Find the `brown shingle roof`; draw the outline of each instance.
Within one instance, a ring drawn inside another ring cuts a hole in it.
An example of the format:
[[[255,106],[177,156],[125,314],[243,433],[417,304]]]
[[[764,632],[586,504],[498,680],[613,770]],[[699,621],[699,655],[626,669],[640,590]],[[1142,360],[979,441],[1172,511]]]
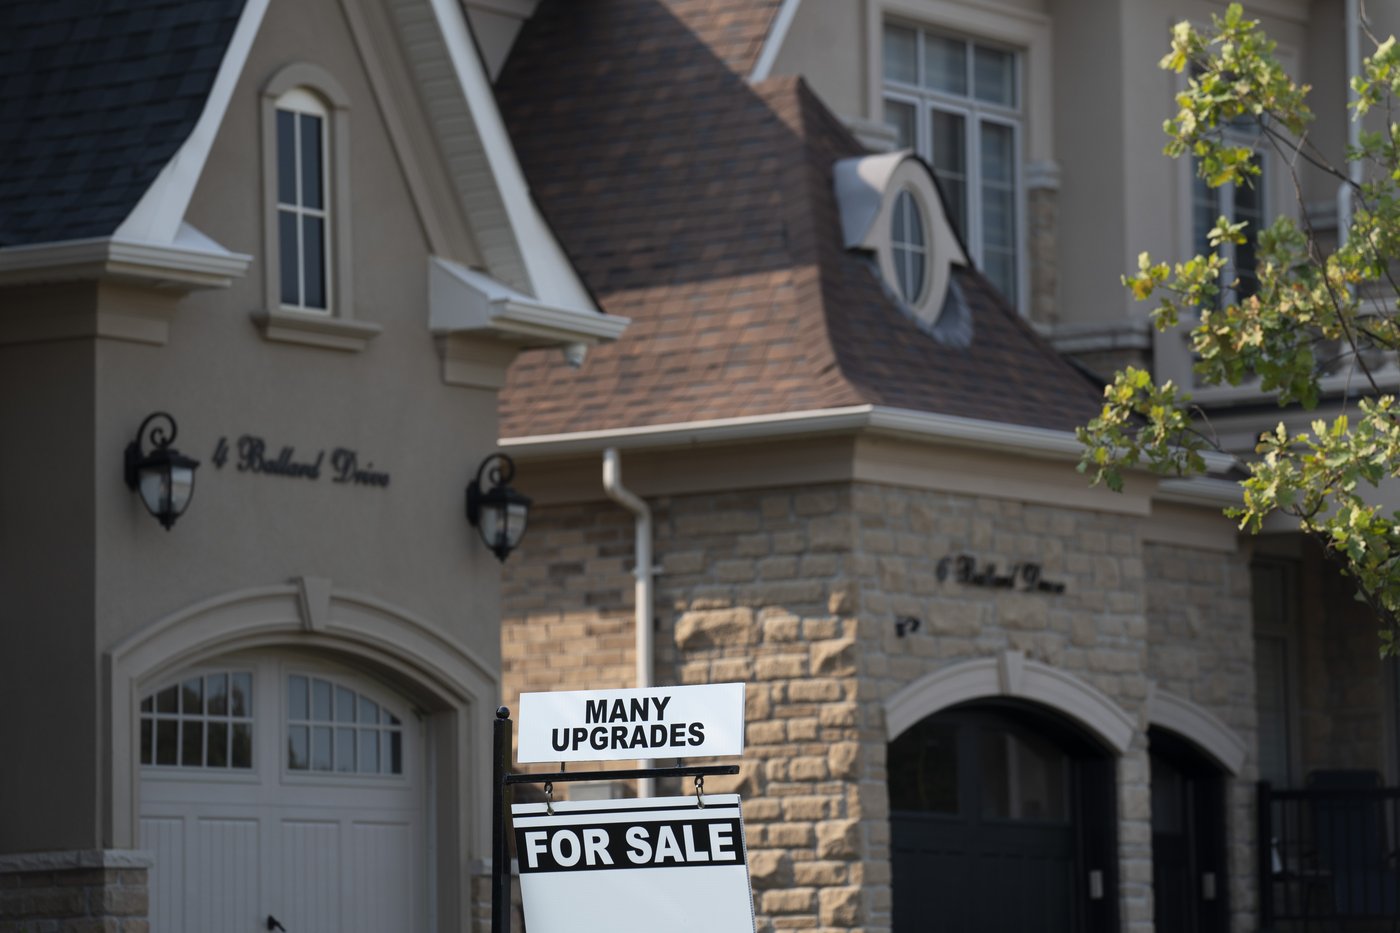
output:
[[[502,397],[502,436],[513,437],[874,404],[1042,427],[1069,428],[1098,411],[1101,393],[1040,340],[971,269],[956,277],[972,316],[973,340],[965,349],[944,344],[920,330],[884,290],[870,258],[844,249],[832,184],[833,163],[862,150],[799,78],[774,79],[753,87],[744,82],[777,3],[728,0],[590,0],[586,3],[546,1],[522,32],[498,83],[498,98],[532,190],[569,255],[605,310],[634,320],[620,342],[593,349],[581,370],[571,370],[551,351],[526,352],[513,367]]]

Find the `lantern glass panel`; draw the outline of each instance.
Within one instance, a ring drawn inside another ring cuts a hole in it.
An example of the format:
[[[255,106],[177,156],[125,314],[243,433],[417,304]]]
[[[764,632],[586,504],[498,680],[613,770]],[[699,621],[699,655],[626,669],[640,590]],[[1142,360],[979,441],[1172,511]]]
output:
[[[139,473],[139,493],[147,509],[152,515],[159,516],[168,511],[171,499],[170,476],[164,465],[143,466]]]
[[[525,531],[529,507],[528,503],[518,502],[511,502],[506,507],[506,539],[508,546],[512,549],[516,548],[520,542]]]
[[[174,464],[171,469],[170,492],[170,504],[174,514],[179,515],[184,512],[191,499],[194,485],[194,467],[182,464]]]

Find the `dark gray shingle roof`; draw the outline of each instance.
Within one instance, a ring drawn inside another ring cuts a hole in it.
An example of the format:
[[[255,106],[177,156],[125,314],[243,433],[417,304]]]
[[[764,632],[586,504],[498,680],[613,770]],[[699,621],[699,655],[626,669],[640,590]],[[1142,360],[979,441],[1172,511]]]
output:
[[[114,232],[190,133],[199,116],[246,0],[0,0],[0,247],[110,235]]]

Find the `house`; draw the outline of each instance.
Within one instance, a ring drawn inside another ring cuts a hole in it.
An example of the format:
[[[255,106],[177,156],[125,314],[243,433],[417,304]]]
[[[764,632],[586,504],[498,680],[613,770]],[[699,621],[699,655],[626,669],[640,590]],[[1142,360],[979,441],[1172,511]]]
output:
[[[0,12],[0,433],[0,695],[5,765],[0,771],[0,924],[12,929],[201,930],[469,930],[474,885],[489,855],[489,731],[499,689],[499,566],[463,513],[464,491],[496,444],[496,391],[521,347],[582,347],[616,338],[626,321],[599,313],[527,193],[460,4],[438,0],[7,1]]]
[[[1293,187],[1283,160],[1262,150],[1259,188],[1207,191],[1159,151],[1178,78],[1157,68],[1171,23],[1224,11],[1217,2],[1071,4],[1066,2],[597,0],[587,3],[521,3],[498,51],[497,97],[533,192],[601,308],[634,321],[626,335],[570,371],[549,354],[522,354],[502,391],[501,438],[536,506],[526,538],[507,564],[502,655],[508,705],[523,690],[733,681],[748,683],[748,751],[735,787],[743,793],[759,929],[915,929],[935,915],[947,930],[1244,930],[1356,924],[1396,915],[1395,827],[1381,818],[1399,783],[1395,665],[1377,658],[1375,625],[1316,547],[1284,527],[1243,539],[1220,512],[1238,496],[1228,456],[1191,482],[1136,474],[1121,497],[1085,488],[1071,429],[1093,413],[1104,374],[1128,361],[1189,380],[1189,355],[1177,336],[1156,337],[1118,279],[1141,251],[1184,257],[1219,213],[1257,221],[1290,209]],[[1344,88],[1356,3],[1271,0],[1256,5],[1287,62],[1318,90],[1318,139],[1339,158],[1345,137]],[[1248,454],[1256,431],[1279,418],[1246,387],[1200,393],[1232,452]],[[1311,215],[1325,225],[1336,190],[1310,174],[1300,180]],[[1228,257],[1243,282],[1253,260],[1243,246]],[[1394,10],[1372,8],[1377,33],[1393,31]]]

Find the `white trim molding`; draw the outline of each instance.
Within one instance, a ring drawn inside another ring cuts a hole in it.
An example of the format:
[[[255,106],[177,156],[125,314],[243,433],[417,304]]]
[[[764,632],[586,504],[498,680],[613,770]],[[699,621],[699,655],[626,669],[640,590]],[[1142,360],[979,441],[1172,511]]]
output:
[[[534,202],[501,117],[484,63],[480,59],[462,7],[458,0],[426,0],[439,27],[455,79],[467,107],[466,115],[475,125],[491,176],[496,184],[527,275],[530,289],[541,302],[560,307],[591,307],[592,299]]]
[[[245,65],[270,0],[248,0],[237,23],[202,111],[191,133],[116,231],[114,238],[154,242],[170,242],[176,237],[190,201]]]
[[[442,362],[442,379],[447,384],[499,390],[505,383],[506,371],[519,350],[534,347],[558,347],[581,350],[598,343],[617,340],[630,322],[628,318],[600,313],[589,307],[558,306],[530,297],[481,272],[439,256],[428,257],[429,327],[437,342]]]
[[[1248,747],[1245,741],[1232,729],[1207,709],[1188,699],[1161,689],[1151,684],[1145,710],[1149,725],[1160,727],[1184,738],[1205,753],[1232,776],[1237,776],[1244,764]]]
[[[228,288],[234,279],[245,275],[252,261],[250,256],[228,251],[193,228],[182,223],[180,233],[171,243],[138,241],[112,236],[7,247],[0,250],[0,286],[99,279],[109,279],[185,291],[201,288]]]
[[[760,441],[779,437],[808,436],[867,431],[925,441],[933,441],[1062,461],[1077,461],[1083,448],[1072,432],[873,405],[858,406],[567,433],[500,438],[499,445],[518,457],[549,456],[599,452],[608,447],[623,449],[663,449],[709,443]],[[1208,452],[1204,455],[1209,472],[1224,472],[1236,463],[1234,457]]]
[[[772,69],[801,3],[801,0],[783,0],[772,21],[749,78],[752,85],[771,77]]]
[[[1020,651],[1005,650],[997,656],[966,661],[933,672],[908,685],[888,698],[884,704],[886,739],[891,741],[930,715],[963,702],[994,697],[1013,697],[1039,704],[1062,714],[1083,726],[1105,746],[1120,755],[1127,750],[1137,729],[1135,719],[1101,691],[1070,673],[1040,662],[1027,660]]]

